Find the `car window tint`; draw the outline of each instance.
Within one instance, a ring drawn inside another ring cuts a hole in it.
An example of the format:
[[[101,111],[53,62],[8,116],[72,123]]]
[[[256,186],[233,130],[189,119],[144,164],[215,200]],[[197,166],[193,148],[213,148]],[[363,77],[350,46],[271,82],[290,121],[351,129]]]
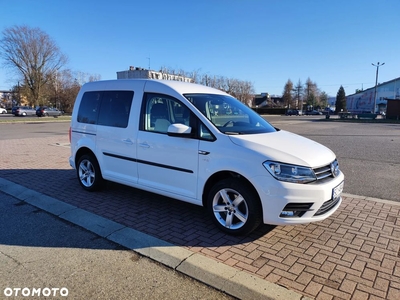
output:
[[[131,106],[133,97],[133,91],[104,91],[102,97],[100,110],[98,120],[98,125],[110,126],[114,127],[127,128],[128,124]]]
[[[97,91],[95,92],[88,92],[84,93],[84,94],[81,101],[78,112],[77,121],[81,123],[96,124],[98,111],[100,103],[101,94],[102,93]]]

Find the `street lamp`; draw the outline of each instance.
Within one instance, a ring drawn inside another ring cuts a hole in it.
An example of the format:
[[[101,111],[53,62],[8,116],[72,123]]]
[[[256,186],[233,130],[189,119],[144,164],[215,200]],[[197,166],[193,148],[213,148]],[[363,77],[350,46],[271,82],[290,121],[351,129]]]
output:
[[[373,62],[372,65],[376,67],[376,78],[374,94],[374,106],[373,110],[374,109],[373,113],[376,113],[376,100],[377,90],[378,74],[379,67],[384,65],[385,63],[380,64],[379,62],[375,65]]]

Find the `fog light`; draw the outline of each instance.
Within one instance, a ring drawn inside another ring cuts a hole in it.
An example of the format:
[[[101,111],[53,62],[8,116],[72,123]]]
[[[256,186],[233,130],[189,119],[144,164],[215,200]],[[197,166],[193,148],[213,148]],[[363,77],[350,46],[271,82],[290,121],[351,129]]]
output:
[[[282,211],[280,215],[280,217],[293,217],[295,214],[295,212],[291,211]]]
[[[280,214],[280,217],[285,218],[289,218],[300,217],[304,215],[307,211],[312,211],[312,209],[309,209],[312,207],[313,203],[291,203],[287,204]]]

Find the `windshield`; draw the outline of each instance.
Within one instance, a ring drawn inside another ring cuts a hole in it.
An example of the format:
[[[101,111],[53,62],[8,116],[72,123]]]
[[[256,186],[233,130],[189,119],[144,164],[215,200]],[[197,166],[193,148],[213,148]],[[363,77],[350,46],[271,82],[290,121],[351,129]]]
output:
[[[250,134],[276,132],[276,129],[259,115],[250,108],[231,96],[212,94],[185,94],[184,96],[206,117],[223,133],[228,134]]]

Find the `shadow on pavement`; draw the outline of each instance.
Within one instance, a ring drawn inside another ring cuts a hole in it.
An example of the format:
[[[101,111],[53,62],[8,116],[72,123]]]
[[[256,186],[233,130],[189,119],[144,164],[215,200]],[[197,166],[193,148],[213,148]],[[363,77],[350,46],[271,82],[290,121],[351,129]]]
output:
[[[225,234],[217,229],[203,207],[198,206],[118,184],[107,182],[105,186],[101,191],[92,193],[84,191],[79,184],[74,170],[56,169],[2,169],[0,173],[0,177],[59,200],[139,231],[178,246],[195,247],[219,247],[249,243],[271,232],[276,226],[263,225],[248,236],[242,236],[236,237]]]
[[[49,248],[79,248],[92,249],[115,250],[126,250],[126,248],[104,239],[75,225],[28,204],[24,201],[20,201],[4,193],[0,192],[0,245]]]

